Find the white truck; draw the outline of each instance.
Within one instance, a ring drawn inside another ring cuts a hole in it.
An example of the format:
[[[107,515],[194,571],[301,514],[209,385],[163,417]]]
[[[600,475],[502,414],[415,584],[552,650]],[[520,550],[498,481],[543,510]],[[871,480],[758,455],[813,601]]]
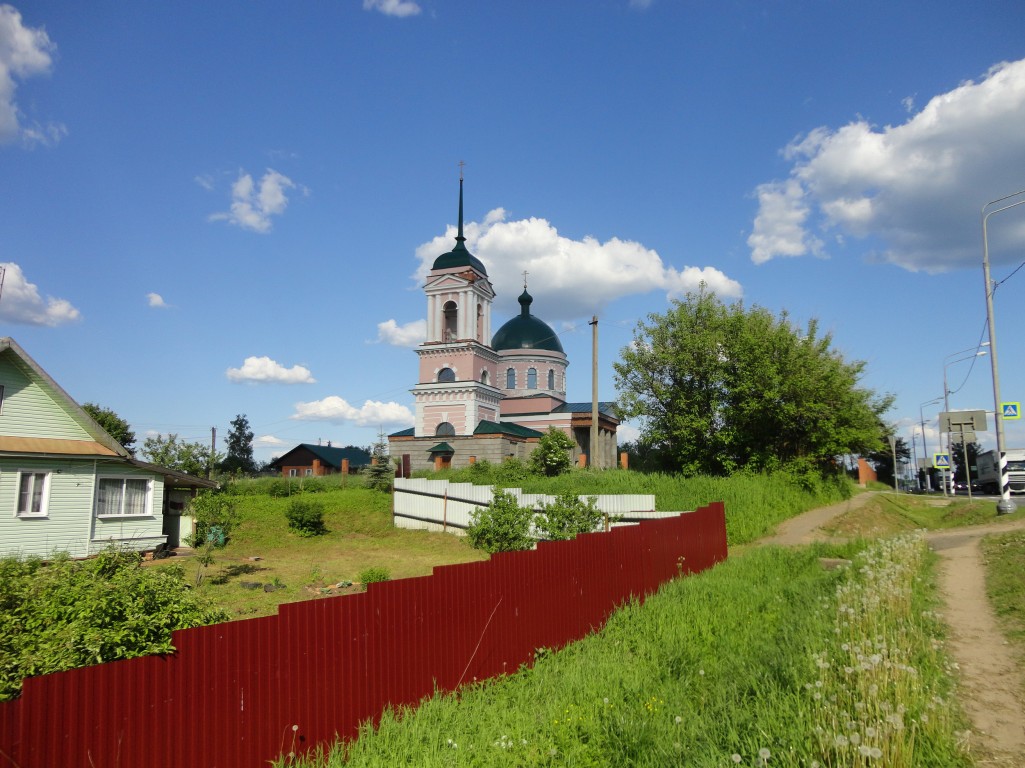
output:
[[[999,495],[1001,491],[1001,482],[998,452],[993,450],[977,454],[977,473],[978,481],[984,493]],[[1025,493],[1025,449],[1006,449],[1005,454],[1009,476],[1010,493]]]

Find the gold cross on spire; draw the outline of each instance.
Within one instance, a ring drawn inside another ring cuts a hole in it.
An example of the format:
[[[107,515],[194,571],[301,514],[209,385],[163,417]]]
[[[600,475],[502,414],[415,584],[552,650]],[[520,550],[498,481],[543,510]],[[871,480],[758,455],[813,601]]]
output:
[[[528,289],[527,288],[527,279],[528,271],[524,270],[522,274],[523,274],[524,282],[524,290]]]

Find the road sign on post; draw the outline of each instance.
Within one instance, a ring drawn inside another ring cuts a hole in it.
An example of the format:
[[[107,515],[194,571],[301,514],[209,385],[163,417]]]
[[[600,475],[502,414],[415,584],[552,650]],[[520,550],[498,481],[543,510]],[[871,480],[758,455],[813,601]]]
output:
[[[946,433],[968,431],[987,431],[988,423],[986,412],[982,410],[974,410],[971,411],[940,412],[940,431]]]
[[[949,469],[951,465],[950,456],[948,453],[937,453],[933,455],[933,466],[942,469]]]
[[[1001,404],[1001,412],[1003,420],[1019,420],[1021,417],[1021,406],[1020,402],[1005,402]]]

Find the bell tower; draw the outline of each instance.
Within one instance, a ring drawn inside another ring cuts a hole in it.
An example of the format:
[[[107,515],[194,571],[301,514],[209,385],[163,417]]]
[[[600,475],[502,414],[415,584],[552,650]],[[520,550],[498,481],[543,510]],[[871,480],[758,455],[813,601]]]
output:
[[[415,437],[471,435],[481,420],[498,422],[502,395],[496,380],[499,356],[489,345],[491,334],[491,308],[495,293],[490,283],[485,266],[466,249],[463,231],[463,178],[460,172],[458,224],[455,248],[435,259],[424,286],[427,302],[427,332],[425,342],[416,349],[419,359],[419,381],[413,390],[416,406]]]

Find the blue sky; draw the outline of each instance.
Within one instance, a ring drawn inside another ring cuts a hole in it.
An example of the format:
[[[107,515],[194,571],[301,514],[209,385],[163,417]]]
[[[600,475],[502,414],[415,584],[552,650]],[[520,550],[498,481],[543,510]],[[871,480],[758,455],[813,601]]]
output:
[[[704,281],[725,298],[789,313],[800,325],[815,317],[847,359],[867,361],[865,385],[898,397],[889,417],[908,441],[923,411],[930,451],[936,450],[936,414],[946,365],[953,409],[994,408],[989,359],[954,362],[985,338],[980,209],[985,202],[1025,188],[1025,14],[1019,2],[737,2],[605,0],[542,2],[346,0],[144,3],[39,1],[0,5],[0,262],[7,267],[0,302],[0,334],[13,336],[75,399],[108,405],[132,423],[138,435],[172,432],[203,443],[245,412],[257,436],[257,457],[266,459],[301,442],[372,443],[378,431],[408,427],[426,304],[419,286],[427,264],[452,246],[460,161],[465,161],[467,245],[486,264],[497,292],[494,328],[514,313],[525,269],[537,314],[556,328],[570,357],[569,398],[590,399],[590,315],[599,316],[601,398],[615,398],[612,364],[638,321]],[[1025,278],[1024,206],[993,216],[989,228],[995,295],[1002,401],[1025,400],[1025,314],[1018,309]],[[1008,444],[1025,446],[1025,427],[1008,422]]]

